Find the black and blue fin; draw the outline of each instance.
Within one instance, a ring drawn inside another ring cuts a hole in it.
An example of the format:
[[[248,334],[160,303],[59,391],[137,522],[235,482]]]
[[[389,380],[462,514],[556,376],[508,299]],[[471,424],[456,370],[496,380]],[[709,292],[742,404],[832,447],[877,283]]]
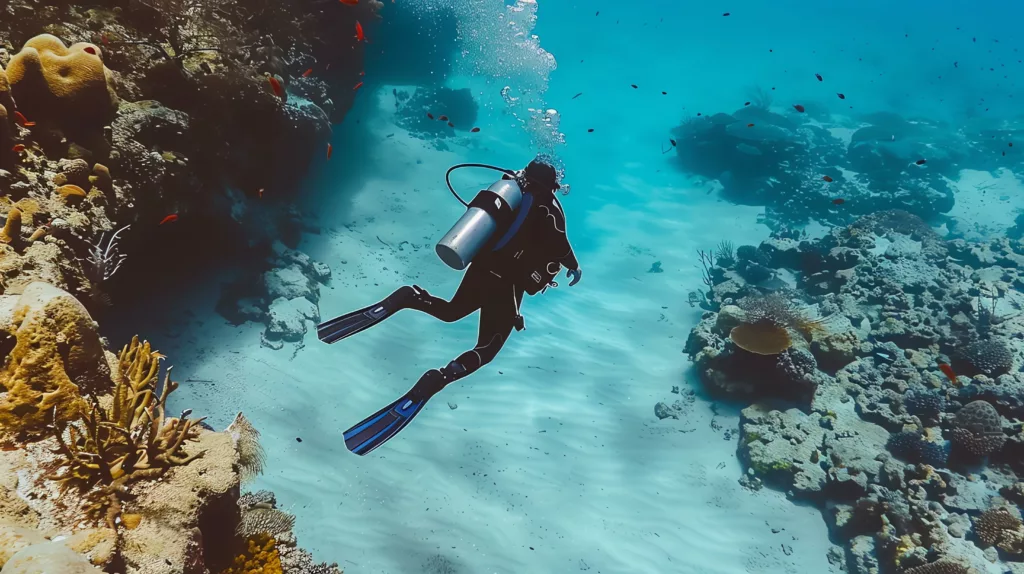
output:
[[[345,446],[356,455],[366,455],[389,440],[409,424],[431,397],[443,388],[447,383],[446,376],[436,369],[424,374],[410,391],[394,402],[351,428],[344,433]]]
[[[318,337],[323,342],[330,344],[336,342],[374,326],[388,317],[393,313],[384,302],[367,307],[319,324],[317,328]]]
[[[358,455],[365,455],[377,448],[393,437],[412,421],[426,403],[426,399],[415,400],[406,395],[345,432],[344,437],[347,449]]]
[[[383,321],[396,312],[406,307],[411,299],[425,295],[425,291],[414,286],[404,286],[382,301],[371,306],[343,315],[317,325],[318,338],[322,341],[329,344],[336,342],[365,330]]]

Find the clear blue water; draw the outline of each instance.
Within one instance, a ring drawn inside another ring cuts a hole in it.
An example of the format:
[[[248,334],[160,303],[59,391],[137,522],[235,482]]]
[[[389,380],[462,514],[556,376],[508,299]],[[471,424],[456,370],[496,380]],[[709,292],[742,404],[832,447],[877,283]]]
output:
[[[684,420],[657,420],[653,404],[674,398],[672,387],[701,390],[681,347],[701,312],[686,303],[687,293],[701,287],[695,251],[726,240],[757,244],[770,230],[757,220],[763,206],[733,204],[718,196],[716,185],[683,172],[667,149],[672,130],[684,117],[736,111],[760,89],[770,92],[782,114],[798,103],[840,117],[880,111],[960,125],[983,118],[1018,119],[1022,5],[1009,2],[920,1],[796,2],[579,2],[540,0],[535,28],[524,23],[511,34],[501,0],[468,1],[447,12],[441,3],[401,1],[384,5],[382,22],[367,27],[382,52],[371,54],[357,103],[333,134],[334,159],[318,161],[303,190],[301,206],[323,232],[304,236],[300,249],[333,268],[331,285],[322,289],[319,309],[324,319],[377,301],[401,284],[415,282],[447,298],[460,280],[432,254],[432,245],[462,213],[443,185],[444,169],[460,161],[482,161],[519,169],[541,150],[556,155],[572,193],[562,198],[584,281],[525,301],[526,330],[516,334],[493,363],[438,397],[403,434],[369,458],[349,454],[340,438],[343,430],[400,395],[427,369],[441,367],[474,343],[474,319],[450,326],[410,313],[330,348],[309,331],[302,345],[271,351],[258,343],[262,325],[227,326],[212,310],[220,291],[215,280],[168,304],[165,331],[149,336],[189,378],[211,382],[186,384],[176,398],[222,427],[241,409],[262,430],[270,468],[251,488],[273,488],[281,505],[298,515],[298,538],[321,560],[337,561],[352,574],[436,572],[478,573],[545,572],[655,573],[829,572],[827,530],[819,513],[767,490],[752,494],[736,484],[743,471],[724,430],[738,427],[735,407],[714,404],[700,394]],[[477,134],[461,131],[440,150],[398,126],[392,89],[410,91],[432,84],[471,89],[480,107]],[[1014,212],[1021,197],[1012,181],[1013,198],[970,212],[980,221]],[[557,130],[529,119],[528,107],[557,110]],[[487,173],[458,177],[465,189],[490,182]],[[521,102],[511,106],[499,94],[506,85]],[[646,273],[658,261],[665,273]]]

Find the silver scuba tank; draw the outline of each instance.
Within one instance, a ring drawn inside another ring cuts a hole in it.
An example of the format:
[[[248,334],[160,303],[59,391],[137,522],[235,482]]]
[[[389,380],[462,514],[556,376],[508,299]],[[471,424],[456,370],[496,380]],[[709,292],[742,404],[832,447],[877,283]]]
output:
[[[455,224],[436,245],[436,252],[442,261],[454,269],[459,270],[465,269],[486,243],[500,230],[507,229],[513,220],[516,212],[522,201],[522,190],[514,179],[503,179],[493,183],[485,190],[481,190],[469,205],[467,210]]]

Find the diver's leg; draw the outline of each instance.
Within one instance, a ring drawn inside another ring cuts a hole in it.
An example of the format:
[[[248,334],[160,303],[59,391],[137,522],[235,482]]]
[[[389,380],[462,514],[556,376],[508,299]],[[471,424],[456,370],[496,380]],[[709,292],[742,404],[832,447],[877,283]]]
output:
[[[484,269],[471,266],[467,271],[455,294],[450,301],[432,295],[421,289],[423,294],[410,302],[408,308],[426,313],[444,322],[455,322],[460,320],[481,308],[481,303],[493,289],[493,282],[489,278],[489,272]]]
[[[481,314],[477,345],[473,349],[462,354],[439,371],[444,375],[444,385],[467,376],[493,360],[501,349],[516,326],[519,314],[518,309],[522,299],[522,291],[505,282],[494,285],[481,308]]]

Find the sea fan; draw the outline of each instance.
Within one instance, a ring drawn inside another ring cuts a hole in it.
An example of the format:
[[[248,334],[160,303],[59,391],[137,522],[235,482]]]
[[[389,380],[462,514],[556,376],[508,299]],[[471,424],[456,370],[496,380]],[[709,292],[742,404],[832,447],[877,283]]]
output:
[[[225,430],[232,435],[239,458],[240,474],[243,482],[248,482],[252,480],[263,471],[265,463],[265,453],[259,442],[260,433],[240,411],[233,422]]]

